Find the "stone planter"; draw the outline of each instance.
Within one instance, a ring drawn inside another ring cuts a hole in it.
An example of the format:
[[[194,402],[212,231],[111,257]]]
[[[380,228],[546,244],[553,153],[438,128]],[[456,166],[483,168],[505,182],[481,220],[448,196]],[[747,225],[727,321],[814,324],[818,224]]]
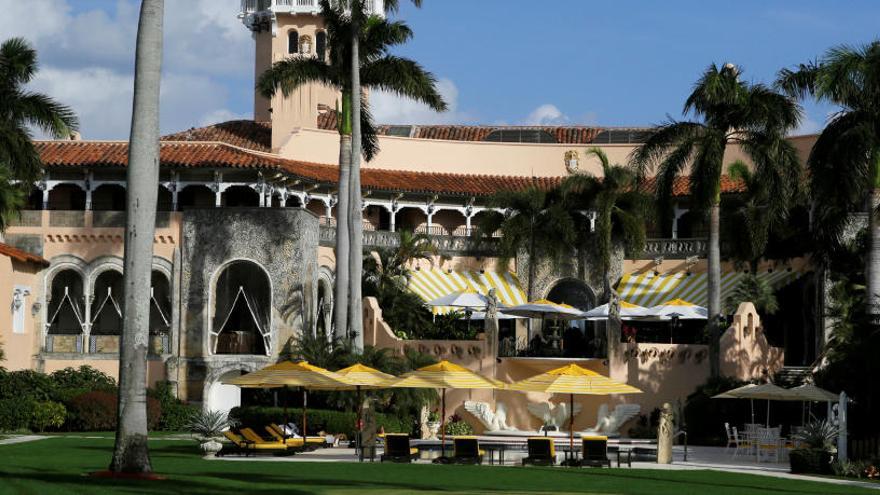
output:
[[[432,421],[427,423],[428,428],[430,433],[430,435],[428,439],[433,440],[437,440],[440,429],[441,423],[438,421]]]
[[[222,449],[223,445],[220,438],[215,437],[211,437],[202,439],[200,443],[200,448],[205,455],[215,455]]]

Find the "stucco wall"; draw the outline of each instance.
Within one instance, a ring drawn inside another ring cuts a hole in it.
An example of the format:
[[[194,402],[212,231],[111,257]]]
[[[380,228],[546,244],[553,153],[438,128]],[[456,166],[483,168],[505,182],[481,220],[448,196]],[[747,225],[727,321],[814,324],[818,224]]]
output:
[[[35,318],[32,311],[34,302],[39,301],[40,291],[40,279],[39,275],[41,267],[32,264],[15,261],[5,256],[0,256],[0,309],[0,342],[5,354],[5,361],[0,362],[0,366],[10,370],[31,369],[34,365],[34,357],[39,350],[38,341],[40,333],[39,318],[39,311]],[[25,296],[21,310],[24,316],[23,333],[13,333],[13,296],[16,288],[27,290],[30,294]]]

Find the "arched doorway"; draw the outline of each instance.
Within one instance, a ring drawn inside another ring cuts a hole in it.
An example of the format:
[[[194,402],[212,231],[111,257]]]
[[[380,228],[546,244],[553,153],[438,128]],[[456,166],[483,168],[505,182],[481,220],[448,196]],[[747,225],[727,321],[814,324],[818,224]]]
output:
[[[45,346],[47,352],[82,352],[82,336],[85,325],[85,321],[83,279],[78,271],[71,269],[64,269],[55,274],[51,281],[50,297],[47,310],[47,340]]]
[[[270,355],[271,350],[271,316],[272,300],[270,279],[265,270],[259,265],[251,261],[237,260],[226,265],[218,275],[215,285],[211,339],[212,353],[220,354]]]
[[[599,346],[595,327],[592,323],[582,320],[577,320],[560,324],[563,343],[563,352],[566,357],[591,357]],[[587,311],[595,307],[595,296],[591,288],[583,281],[572,278],[559,280],[547,294],[547,299],[557,303],[563,303],[574,307],[582,311]]]

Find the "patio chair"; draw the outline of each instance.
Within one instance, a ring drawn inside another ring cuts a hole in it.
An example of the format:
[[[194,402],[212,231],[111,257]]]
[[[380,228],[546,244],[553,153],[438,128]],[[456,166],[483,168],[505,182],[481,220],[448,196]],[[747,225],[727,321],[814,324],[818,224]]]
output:
[[[745,451],[747,455],[751,454],[752,449],[754,444],[751,437],[745,436],[741,436],[736,427],[732,427],[732,432],[735,445],[735,450],[733,455],[734,459],[741,451]]]
[[[528,456],[522,459],[522,465],[525,466],[529,464],[534,465],[542,465],[547,466],[556,464],[555,442],[553,438],[545,437],[531,437],[527,439],[527,446]]]
[[[737,448],[737,442],[729,423],[725,422],[724,425],[725,431],[727,438],[727,444],[725,448],[725,453],[732,447]]]
[[[611,463],[608,457],[607,442],[607,436],[584,436],[582,439],[582,456],[581,465],[602,467],[603,466],[611,467]]]
[[[756,446],[756,461],[761,462],[762,458],[773,458],[776,462],[780,462],[780,438],[777,428],[759,428],[757,433]]]
[[[232,444],[225,444],[220,452],[216,453],[218,457],[231,454],[242,454],[246,455],[287,453],[287,446],[281,443],[273,442],[255,442],[241,436],[230,431],[224,432],[225,438],[229,440]]]
[[[319,447],[323,447],[328,445],[326,437],[318,436],[311,436],[303,438],[303,437],[296,434],[292,436],[287,433],[284,428],[275,423],[271,423],[267,428],[267,429],[271,428],[277,435],[273,435],[273,437],[279,436],[288,440],[297,440],[291,444],[294,445],[299,445],[300,447],[312,449]]]
[[[397,462],[410,463],[418,457],[418,449],[410,446],[410,439],[408,434],[386,434],[385,439],[385,445],[384,452],[380,457],[380,462],[388,461]]]
[[[274,424],[265,427],[265,429],[275,441],[285,443],[289,448],[302,449],[305,445],[305,441],[300,437],[285,437],[280,429]]]
[[[477,438],[473,436],[459,436],[454,438],[454,451],[453,460],[455,463],[468,464],[482,464],[485,451],[479,448],[479,442]]]

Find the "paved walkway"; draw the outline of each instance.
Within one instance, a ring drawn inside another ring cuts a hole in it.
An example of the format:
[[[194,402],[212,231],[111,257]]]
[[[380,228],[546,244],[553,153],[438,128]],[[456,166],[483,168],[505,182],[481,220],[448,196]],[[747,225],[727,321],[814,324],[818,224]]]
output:
[[[41,440],[51,438],[50,436],[34,435],[16,435],[6,438],[0,439],[0,445],[9,445],[29,442]]]

